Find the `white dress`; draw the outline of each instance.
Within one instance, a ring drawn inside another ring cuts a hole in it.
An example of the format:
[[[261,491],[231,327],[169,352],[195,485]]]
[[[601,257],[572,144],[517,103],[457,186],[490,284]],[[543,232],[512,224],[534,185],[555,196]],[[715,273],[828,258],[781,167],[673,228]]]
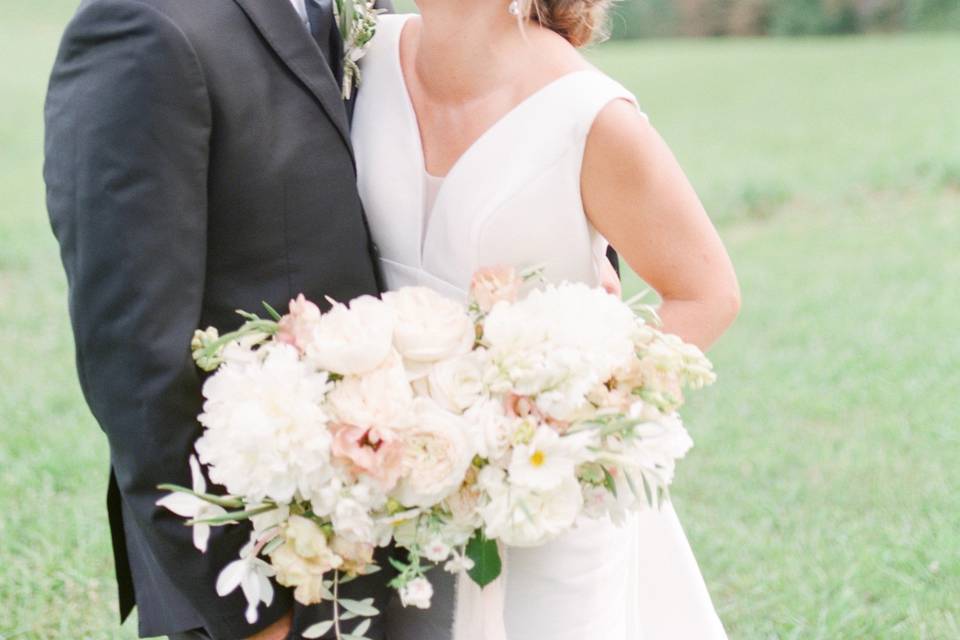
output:
[[[586,138],[597,114],[614,99],[636,100],[625,88],[598,71],[580,71],[561,77],[530,96],[491,127],[458,160],[441,183],[426,176],[418,124],[400,66],[399,37],[408,16],[382,16],[374,42],[362,63],[363,83],[357,99],[353,127],[360,191],[382,262],[381,266],[388,288],[421,285],[463,300],[473,272],[482,265],[544,265],[547,278],[599,284],[597,265],[608,245],[584,215],[580,190],[580,173]],[[726,638],[690,548],[673,509],[667,504],[660,512],[643,512],[618,528],[608,521],[583,520],[576,531],[536,549],[507,549],[505,624],[508,640],[713,640]],[[427,198],[436,195],[432,209],[426,206]]]

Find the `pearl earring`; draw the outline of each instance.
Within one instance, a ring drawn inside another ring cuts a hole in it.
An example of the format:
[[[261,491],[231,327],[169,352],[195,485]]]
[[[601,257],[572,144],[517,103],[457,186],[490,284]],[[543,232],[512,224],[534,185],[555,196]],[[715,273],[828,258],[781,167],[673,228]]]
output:
[[[519,0],[512,0],[508,6],[508,12],[513,16],[519,17],[521,14],[521,10]]]

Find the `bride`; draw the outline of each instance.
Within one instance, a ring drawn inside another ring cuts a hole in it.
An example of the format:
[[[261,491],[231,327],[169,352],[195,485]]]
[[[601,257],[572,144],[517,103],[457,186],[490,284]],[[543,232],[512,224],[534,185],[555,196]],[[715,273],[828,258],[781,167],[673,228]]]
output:
[[[488,265],[544,265],[547,278],[601,284],[611,269],[605,257],[608,240],[634,271],[659,292],[665,329],[707,349],[733,321],[739,306],[738,285],[726,250],[676,161],[626,88],[587,64],[576,48],[592,40],[605,18],[606,0],[431,0],[419,0],[422,16],[382,16],[373,43],[362,64],[363,84],[355,105],[354,134],[360,189],[389,289],[417,284],[463,299],[473,270]],[[619,528],[608,521],[583,520],[577,531],[536,549],[507,549],[503,622],[508,640],[712,640],[726,637],[675,512],[670,505],[638,515]],[[448,638],[454,622],[428,618],[444,615],[439,606],[425,614],[413,611],[390,638],[428,640]],[[497,638],[492,618],[467,628],[456,622],[455,640]],[[465,593],[470,583],[461,580],[459,603],[484,595]]]

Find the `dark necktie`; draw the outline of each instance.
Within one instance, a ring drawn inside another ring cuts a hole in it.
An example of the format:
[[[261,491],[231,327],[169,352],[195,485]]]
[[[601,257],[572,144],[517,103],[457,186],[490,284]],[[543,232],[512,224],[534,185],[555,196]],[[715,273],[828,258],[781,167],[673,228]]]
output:
[[[342,83],[343,66],[342,61],[342,42],[334,16],[332,0],[304,0],[311,34],[315,40],[328,63],[337,81],[338,85]]]

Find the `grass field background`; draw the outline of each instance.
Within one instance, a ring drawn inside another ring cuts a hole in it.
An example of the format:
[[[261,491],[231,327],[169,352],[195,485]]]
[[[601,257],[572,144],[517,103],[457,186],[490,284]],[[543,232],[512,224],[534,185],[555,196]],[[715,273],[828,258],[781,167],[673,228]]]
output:
[[[597,64],[631,88],[687,169],[728,243],[741,278],[745,305],[737,325],[712,352],[722,382],[693,400],[687,417],[698,445],[680,470],[674,498],[732,640],[960,639],[960,202],[960,37],[931,35],[812,40],[660,41],[608,44],[590,54]],[[5,6],[0,28],[0,476],[0,638],[134,638],[135,625],[118,628],[105,508],[106,441],[85,409],[76,384],[66,315],[64,279],[44,210],[41,178],[41,107],[48,68],[73,2],[49,0]]]

